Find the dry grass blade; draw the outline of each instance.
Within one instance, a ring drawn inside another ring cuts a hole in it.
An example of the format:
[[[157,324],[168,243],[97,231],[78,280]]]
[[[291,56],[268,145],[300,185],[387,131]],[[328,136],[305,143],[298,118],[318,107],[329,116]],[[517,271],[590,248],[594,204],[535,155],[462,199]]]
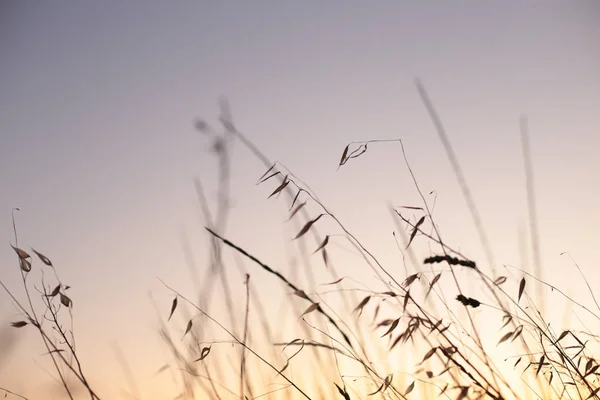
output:
[[[281,351],[283,354],[283,352],[287,347],[297,343],[302,342],[303,344],[303,339],[297,338],[285,344]]]
[[[183,339],[189,333],[192,328],[193,324],[192,320],[189,320],[187,324],[186,329],[182,338]]]
[[[437,274],[433,279],[430,284],[427,292],[425,296],[426,299],[428,297],[430,293],[433,288],[433,286],[437,283],[441,276],[441,272],[440,274]]]
[[[359,311],[359,317],[362,313],[363,309],[369,302],[371,298],[371,296],[367,296],[355,307],[356,308],[352,311],[355,312]]]
[[[596,365],[591,368],[585,373],[584,378],[589,376],[590,375],[595,374],[598,369],[600,366],[600,365]]]
[[[274,164],[258,179],[257,184],[264,182],[263,179],[274,169],[276,165]]]
[[[277,372],[280,374],[285,370],[288,368],[290,361],[291,360],[298,354],[302,351],[305,345],[304,340],[302,340],[301,343],[301,347],[293,354],[288,358],[287,359],[285,364],[283,368]]]
[[[525,288],[526,282],[525,278],[523,277],[520,282],[519,287],[518,296],[518,300],[516,301],[520,301],[520,297],[521,298]]]
[[[62,285],[58,284],[47,297],[54,297],[59,294]]]
[[[317,303],[313,303],[300,315],[299,319],[308,314],[313,312],[318,309],[319,309],[319,304]]]
[[[24,258],[19,258],[20,268],[25,272],[30,272],[31,270],[31,263],[28,259]]]
[[[262,262],[257,258],[247,252],[247,251],[228,240],[222,237],[208,227],[204,228],[212,235],[220,240],[228,246],[234,249],[257,264],[266,271],[275,276],[289,287],[295,291],[301,290],[281,274]],[[354,346],[348,335],[331,316],[319,307],[317,307],[317,311],[321,313],[343,338],[346,344],[348,344],[350,348],[354,349]]]
[[[317,222],[323,215],[324,214],[321,214],[314,219],[306,223],[302,229],[300,231],[294,238],[295,239],[297,239],[301,237],[305,234],[306,234],[313,224]]]
[[[339,170],[339,167],[345,164],[347,160],[347,156],[350,144],[348,144],[344,149],[338,167]]]
[[[345,400],[351,400],[351,399],[346,389],[341,388],[337,383],[334,383],[339,393],[344,399]]]
[[[496,285],[500,285],[506,282],[507,278],[505,276],[501,276],[494,280],[494,284]]]
[[[413,380],[406,389],[404,393],[404,397],[405,396],[412,392],[415,386],[415,382]]]
[[[388,375],[385,379],[381,386],[374,392],[373,392],[367,395],[370,396],[371,396],[384,391],[388,388],[391,383],[392,379],[392,375]]]
[[[394,329],[398,326],[400,319],[401,318],[396,318],[398,319],[393,320],[389,328],[381,337],[383,337],[389,334],[391,334]]]
[[[60,293],[60,303],[66,307],[71,307],[72,305],[72,301],[69,297],[62,293]]]
[[[352,158],[356,158],[363,154],[367,151],[368,145],[368,143],[363,143],[365,144],[361,144],[358,149],[354,150],[347,158],[349,159]]]
[[[326,235],[322,243],[319,246],[313,253],[313,254],[324,248],[328,243],[329,239],[329,235]]]
[[[411,206],[399,206],[399,208],[402,208],[416,210],[423,211],[423,207]]]
[[[211,348],[209,345],[208,347],[204,347],[201,351],[200,357],[193,361],[196,362],[203,360],[207,357],[210,352]]]
[[[428,351],[421,362],[421,364],[423,363],[435,354],[437,350],[437,347],[434,347]]]
[[[42,254],[38,252],[34,249],[32,249],[32,250],[45,265],[53,267],[51,266],[53,266],[51,260],[50,262],[49,258]]]
[[[403,283],[402,284],[403,287],[409,287],[419,276],[418,272],[407,277]]]
[[[175,297],[172,302],[171,308],[169,316],[167,320],[168,321],[170,320],[173,314],[177,307],[178,303],[178,299],[179,298]]]
[[[302,290],[295,290],[293,294],[301,298],[308,300],[310,300],[307,294]]]
[[[497,345],[498,345],[504,342],[510,338],[513,334],[514,332],[511,331],[502,336],[502,338],[498,341]]]
[[[268,180],[276,176],[281,175],[281,172],[275,172],[270,175],[264,178],[259,181],[259,184],[263,183]]]
[[[295,216],[306,204],[306,200],[305,202],[300,203],[291,213],[288,219],[289,220]]]
[[[513,338],[511,339],[511,343],[512,342],[519,337],[522,333],[523,329],[523,325],[519,325],[515,330],[513,334]]]
[[[299,189],[298,190],[296,194],[293,199],[289,209],[291,210],[294,206],[302,191],[303,190]]]
[[[545,357],[545,355],[542,355],[539,360],[538,366],[537,367],[536,376],[538,375],[544,363]]]
[[[411,233],[410,238],[406,247],[407,248],[409,247],[412,242],[418,231],[420,226],[424,223],[425,219],[425,216],[424,216],[419,219],[419,220],[414,226],[414,227]]]
[[[343,278],[338,279],[335,281],[323,284],[324,285],[334,285],[342,281],[345,278],[341,277]]]
[[[403,305],[403,311],[406,312],[406,307],[407,309],[408,302],[411,297],[410,295],[410,291],[407,291],[404,296]]]
[[[283,180],[281,184],[268,196],[268,199],[277,194],[281,192],[290,182],[287,175],[286,175]]]
[[[11,246],[17,254],[20,259],[23,259],[30,258],[30,255],[25,251],[17,247],[11,245]]]
[[[562,332],[557,339],[556,342],[557,343],[567,336],[570,332],[569,330],[566,330]]]
[[[327,249],[323,249],[321,252],[322,258],[324,263],[326,267],[329,267],[328,256],[328,254]]]

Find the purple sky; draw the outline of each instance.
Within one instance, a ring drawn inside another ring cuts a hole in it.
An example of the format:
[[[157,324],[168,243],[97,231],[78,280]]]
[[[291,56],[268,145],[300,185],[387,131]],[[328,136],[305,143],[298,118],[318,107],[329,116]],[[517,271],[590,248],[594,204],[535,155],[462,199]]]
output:
[[[600,73],[600,6],[594,1],[478,1],[300,2],[105,1],[101,2],[59,1],[40,3],[7,0],[0,3],[0,222],[0,280],[18,289],[19,275],[12,248],[11,208],[20,207],[16,217],[20,245],[43,252],[54,261],[75,302],[74,312],[82,351],[104,363],[115,363],[111,345],[117,338],[129,358],[138,360],[140,382],[150,381],[164,354],[147,350],[155,340],[155,318],[147,295],[150,291],[166,309],[172,297],[156,280],[157,275],[183,291],[191,289],[180,241],[182,230],[189,236],[200,269],[208,249],[191,178],[203,178],[210,201],[216,200],[215,165],[207,141],[192,128],[197,116],[216,122],[219,98],[227,96],[237,125],[270,157],[280,161],[312,186],[322,200],[387,262],[398,262],[387,205],[418,205],[419,201],[396,145],[372,146],[364,156],[335,171],[343,148],[349,141],[401,138],[423,191],[437,191],[436,216],[443,232],[456,246],[482,260],[481,247],[446,156],[414,87],[414,78],[422,78],[447,128],[484,219],[498,264],[520,264],[518,228],[527,229],[527,212],[518,122],[520,114],[528,115],[536,183],[545,279],[589,301],[573,278],[576,269],[559,253],[569,251],[591,282],[597,281],[600,189]],[[264,167],[238,143],[233,150],[233,208],[228,229],[229,237],[286,270],[285,245],[294,234],[287,226],[285,200],[265,200],[274,186],[254,186]],[[0,362],[0,385],[33,394],[17,376],[27,368],[43,382],[50,380],[35,363],[41,353],[33,331],[20,330],[21,339],[8,357],[14,368]],[[0,322],[5,325],[19,317],[5,294],[0,299]],[[94,370],[100,381],[115,379],[119,371]],[[274,284],[258,272],[254,284]]]

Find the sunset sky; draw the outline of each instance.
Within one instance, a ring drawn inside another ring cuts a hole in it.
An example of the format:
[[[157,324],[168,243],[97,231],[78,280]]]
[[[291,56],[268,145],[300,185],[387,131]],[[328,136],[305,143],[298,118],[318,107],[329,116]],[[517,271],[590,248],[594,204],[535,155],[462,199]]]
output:
[[[172,295],[156,278],[194,297],[182,241],[187,238],[199,270],[205,270],[209,246],[193,183],[196,176],[202,180],[211,206],[217,201],[216,162],[209,139],[193,128],[199,118],[218,127],[219,100],[228,98],[236,126],[271,159],[280,161],[314,190],[331,211],[398,275],[405,279],[392,231],[398,228],[390,216],[389,205],[422,206],[396,142],[369,146],[367,153],[336,170],[343,150],[348,142],[375,139],[402,139],[412,168],[429,201],[437,193],[435,217],[446,240],[489,269],[469,213],[445,153],[416,89],[415,78],[422,80],[445,125],[482,216],[499,270],[505,263],[527,269],[520,251],[529,227],[519,123],[521,114],[528,118],[535,183],[544,279],[588,305],[594,304],[571,260],[560,253],[567,252],[576,260],[594,290],[599,280],[600,196],[600,5],[594,0],[550,1],[298,1],[176,1],[34,2],[7,0],[0,2],[0,241],[0,279],[23,300],[10,211],[14,208],[20,248],[38,250],[52,260],[71,297],[79,346],[95,381],[107,386],[105,398],[116,398],[124,384],[114,348],[117,342],[146,393],[159,393],[151,380],[167,354],[157,341],[157,321],[149,292],[167,317]],[[266,200],[278,183],[255,184],[266,168],[237,141],[232,147],[231,209],[226,236],[291,275],[289,244],[296,232],[286,221],[289,204],[284,198]],[[0,295],[0,342],[11,343],[0,357],[0,386],[35,397],[53,381],[39,364],[45,356],[33,329],[7,326],[21,318],[4,291]],[[275,281],[247,263],[253,284],[277,305],[287,298]],[[372,272],[362,272],[359,261],[341,252],[338,267],[342,274],[372,278]],[[424,238],[419,239],[419,255],[431,254]],[[186,321],[177,320],[176,335],[182,334]],[[241,276],[231,273],[237,287],[243,288]],[[318,271],[319,284],[329,277]],[[334,226],[325,221],[322,232]],[[307,240],[309,250],[318,245]]]

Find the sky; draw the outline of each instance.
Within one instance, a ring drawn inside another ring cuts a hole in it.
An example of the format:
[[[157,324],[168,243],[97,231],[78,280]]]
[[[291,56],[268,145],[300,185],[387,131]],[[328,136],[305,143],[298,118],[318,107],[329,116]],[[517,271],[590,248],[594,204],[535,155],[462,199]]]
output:
[[[600,6],[594,1],[378,1],[286,2],[128,1],[79,2],[62,0],[43,3],[7,0],[0,3],[0,244],[0,279],[22,297],[11,216],[13,208],[20,247],[34,248],[52,259],[74,302],[73,310],[81,352],[111,368],[90,367],[99,382],[114,382],[121,373],[113,349],[116,342],[135,365],[138,380],[151,386],[153,372],[161,366],[164,350],[155,350],[157,321],[148,293],[167,311],[173,296],[157,279],[190,294],[193,290],[181,239],[186,237],[197,267],[203,271],[210,248],[193,184],[194,176],[202,179],[211,207],[218,200],[216,158],[209,139],[193,128],[199,118],[217,127],[220,99],[228,99],[236,126],[272,160],[278,160],[311,187],[325,205],[403,278],[404,273],[391,232],[397,227],[390,216],[389,205],[421,205],[397,143],[373,144],[364,155],[337,169],[343,148],[350,142],[377,139],[402,139],[412,168],[424,193],[435,192],[435,217],[446,239],[481,263],[485,258],[473,224],[442,145],[415,87],[415,78],[422,80],[445,125],[483,219],[498,267],[521,264],[529,224],[519,123],[520,115],[528,116],[544,278],[587,304],[593,304],[572,262],[562,252],[571,254],[593,287],[598,280],[596,243],[600,233],[600,162],[596,152],[600,145]],[[266,167],[238,142],[231,149],[231,209],[226,236],[291,274],[289,244],[298,228],[285,223],[289,206],[283,197],[267,199],[277,183],[256,184]],[[0,385],[33,395],[51,380],[39,365],[41,349],[33,330],[3,330],[0,334],[14,341],[0,365]],[[271,278],[247,265],[255,285],[276,305],[285,295]],[[5,325],[20,318],[8,296],[0,294],[0,322]],[[368,274],[341,253],[342,274]],[[36,383],[23,383],[21,371],[31,371]],[[430,251],[422,238],[420,255]],[[327,274],[318,272],[319,282],[326,282]],[[323,230],[336,228],[326,221]]]

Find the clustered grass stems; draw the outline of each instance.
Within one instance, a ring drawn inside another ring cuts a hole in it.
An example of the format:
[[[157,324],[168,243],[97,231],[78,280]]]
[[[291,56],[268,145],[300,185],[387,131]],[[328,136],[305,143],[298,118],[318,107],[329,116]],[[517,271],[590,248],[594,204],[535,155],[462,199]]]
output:
[[[43,270],[42,272],[41,283],[42,290],[36,289],[44,307],[44,312],[41,314],[36,311],[28,278],[33,268],[33,260],[30,254],[18,246],[19,244],[14,213],[20,209],[16,208],[11,211],[15,244],[13,248],[16,253],[26,301],[25,305],[0,279],[0,285],[12,300],[15,306],[24,319],[10,324],[15,328],[23,328],[27,326],[33,326],[37,331],[57,373],[59,381],[69,399],[74,400],[73,388],[68,382],[67,373],[74,376],[88,394],[91,400],[100,400],[85,374],[75,345],[75,337],[72,330],[73,322],[71,311],[73,302],[65,293],[70,287],[61,282],[54,266],[50,259],[36,250],[31,249],[44,265],[52,270],[56,283],[53,289],[45,283]],[[68,331],[64,328],[59,316],[64,308],[69,312],[71,329]],[[58,338],[53,337],[49,330],[58,334]],[[50,329],[44,326],[45,321],[50,324]],[[4,390],[7,394],[11,392]]]
[[[524,372],[531,366],[535,369],[535,378],[540,392],[528,386],[534,396],[546,398],[549,390],[559,397],[595,398],[598,391],[595,386],[596,361],[588,356],[584,370],[579,369],[585,345],[572,331],[565,331],[558,335],[552,332],[533,303],[527,309],[519,303],[525,293],[525,278],[521,279],[516,300],[502,286],[508,279],[503,276],[497,276],[492,253],[480,216],[446,132],[422,85],[417,83],[420,94],[444,145],[479,233],[493,276],[489,276],[470,259],[446,244],[434,219],[433,212],[420,189],[415,175],[407,159],[401,140],[374,140],[350,143],[343,152],[339,167],[365,153],[371,144],[396,142],[400,144],[405,163],[423,203],[422,207],[409,207],[421,210],[424,214],[416,224],[395,209],[394,213],[412,233],[405,244],[414,263],[415,257],[409,246],[417,234],[439,246],[441,254],[426,259],[425,264],[446,262],[456,289],[456,299],[466,307],[469,327],[462,324],[436,286],[442,272],[430,279],[423,271],[406,277],[403,282],[388,271],[366,247],[325,206],[310,188],[281,163],[273,163],[244,135],[231,124],[226,125],[229,132],[252,152],[268,169],[259,180],[260,184],[279,177],[281,181],[269,197],[284,193],[291,199],[291,218],[300,212],[305,222],[295,238],[302,245],[302,236],[313,234],[327,264],[326,247],[331,234],[321,240],[317,227],[319,219],[328,218],[333,220],[346,238],[360,254],[365,262],[387,288],[388,292],[374,292],[362,300],[355,309],[361,311],[373,297],[397,300],[401,316],[382,321],[376,326],[388,330],[383,336],[391,337],[406,320],[406,329],[392,340],[390,348],[409,342],[415,344],[418,336],[429,348],[420,365],[435,357],[447,368],[436,376],[446,375],[446,385],[442,388],[433,380],[434,376],[428,370],[426,380],[413,374],[414,381],[402,391],[391,375],[374,369],[361,340],[363,330],[349,330],[351,325],[344,321],[322,301],[315,300],[278,270],[265,264],[242,247],[227,239],[209,224],[206,228],[212,237],[258,265],[265,271],[274,276],[310,305],[303,314],[315,312],[323,316],[330,326],[334,328],[334,333],[326,332],[302,319],[305,324],[338,345],[330,345],[316,340],[296,339],[286,343],[273,343],[277,346],[311,347],[330,350],[336,357],[336,368],[340,369],[337,359],[338,354],[351,359],[362,365],[367,374],[380,388],[370,395],[380,394],[394,398],[405,398],[413,391],[415,381],[440,388],[440,395],[449,396],[449,391],[453,389],[458,399],[481,395],[496,399],[523,398],[502,374],[489,355],[480,336],[480,332],[469,308],[482,306],[502,312],[504,325],[514,329],[501,336],[499,343],[518,340],[525,352],[518,360],[515,367],[523,357],[529,360]],[[454,268],[466,268],[475,272],[497,304],[486,304],[464,295]],[[410,292],[410,287],[417,278],[426,289],[425,300],[430,293],[437,295],[450,318],[450,322],[444,321],[434,304],[428,307]],[[347,387],[345,378],[340,373],[341,384],[334,382],[338,395],[346,399],[352,398],[352,390]],[[320,213],[310,216],[305,205],[310,201],[321,209]],[[576,346],[563,346],[561,342],[571,334],[576,342]],[[428,233],[422,228],[426,220],[434,232]],[[554,376],[561,383],[562,388],[551,384]],[[527,339],[524,332],[535,338],[533,342]],[[288,366],[292,356],[287,361],[280,373]],[[294,386],[301,394],[306,395],[299,387]],[[461,331],[467,340],[458,336]],[[302,194],[307,199],[300,203]],[[573,355],[569,350],[577,350]]]
[[[409,399],[418,392],[425,398],[437,396],[459,400],[479,398],[504,399],[540,398],[599,399],[600,363],[594,358],[590,342],[597,343],[595,335],[570,329],[556,332],[543,317],[543,298],[541,308],[530,298],[526,278],[533,278],[539,287],[547,286],[600,321],[597,314],[543,280],[539,273],[539,247],[528,137],[523,121],[521,127],[524,150],[532,238],[535,254],[535,270],[533,274],[519,268],[518,291],[513,294],[504,284],[513,278],[499,275],[492,250],[480,215],[448,135],[422,83],[416,86],[453,169],[487,257],[484,268],[449,244],[434,218],[434,209],[423,193],[400,139],[392,139],[351,142],[343,150],[338,169],[367,152],[373,146],[399,144],[404,164],[422,204],[415,206],[389,207],[399,235],[393,234],[405,266],[405,277],[393,273],[330,211],[310,187],[280,162],[273,162],[235,126],[227,102],[221,102],[220,133],[201,120],[195,127],[208,138],[217,162],[217,205],[211,209],[201,178],[194,181],[209,241],[208,266],[201,277],[192,257],[187,257],[198,301],[194,301],[163,282],[173,296],[168,318],[164,321],[161,305],[153,302],[160,322],[159,335],[173,359],[157,372],[170,371],[182,384],[178,399],[210,398],[215,399],[301,398],[310,399],[338,398],[346,400],[366,398]],[[241,142],[267,169],[257,184],[279,181],[268,198],[284,194],[289,206],[289,219],[297,233],[293,241],[306,267],[289,275],[283,269],[269,265],[227,237],[230,209],[231,145]],[[27,279],[31,270],[31,256],[19,247],[13,210],[15,244],[26,300],[24,304],[0,281],[1,285],[24,317],[12,325],[17,328],[33,325],[39,333],[69,399],[75,399],[67,377],[73,375],[93,400],[100,399],[89,383],[76,349],[71,310],[72,302],[49,259],[34,250],[39,259],[52,269],[57,284],[53,289],[42,280],[41,297],[45,312],[37,314]],[[258,288],[249,282],[252,264],[290,290],[300,302],[291,302],[294,314],[301,315],[292,329],[299,337],[283,342],[276,338],[289,332],[269,319]],[[332,240],[346,240],[382,285],[384,290],[350,289],[339,288],[341,281],[352,277],[340,275],[328,253]],[[476,309],[500,314],[502,326],[497,346],[517,344],[522,353],[515,353],[512,369],[521,369],[522,390],[505,374],[485,342]],[[310,255],[319,252],[334,281],[326,284],[334,290],[319,293]],[[243,308],[238,310],[235,287],[224,269],[228,253],[235,258],[236,273],[244,277]],[[471,298],[456,270],[464,269],[479,282],[486,298]],[[396,348],[419,358],[415,369],[405,361],[402,370],[393,369],[387,360]],[[208,312],[221,289],[229,326]],[[177,310],[187,322],[182,336],[176,338],[168,324]],[[425,259],[417,257],[413,242],[426,239],[436,250]],[[315,367],[300,376],[290,371],[301,354],[304,362]],[[343,309],[338,309],[323,298],[327,293],[339,294]],[[320,234],[320,225],[325,218],[333,222],[336,231]],[[442,276],[450,276],[452,292],[449,297],[439,284]],[[366,327],[360,317],[366,309],[372,310],[372,325]],[[72,329],[64,329],[61,315],[68,309]],[[223,344],[234,345],[236,353],[225,358]],[[309,235],[319,245],[313,252],[307,248]],[[49,323],[58,339],[49,336],[43,322]],[[417,272],[409,274],[404,252]],[[345,369],[355,364],[359,375],[350,375]],[[24,399],[21,395],[0,387],[5,394]],[[456,313],[456,306],[466,315],[466,322]],[[407,218],[404,209],[421,215]],[[290,356],[282,356],[287,348],[296,349]],[[264,367],[276,376],[260,375]],[[224,332],[228,340],[211,338]],[[429,272],[421,268],[421,264],[429,265]],[[432,265],[443,266],[436,272]],[[590,285],[584,278],[595,303]],[[235,384],[230,376],[238,376]]]

